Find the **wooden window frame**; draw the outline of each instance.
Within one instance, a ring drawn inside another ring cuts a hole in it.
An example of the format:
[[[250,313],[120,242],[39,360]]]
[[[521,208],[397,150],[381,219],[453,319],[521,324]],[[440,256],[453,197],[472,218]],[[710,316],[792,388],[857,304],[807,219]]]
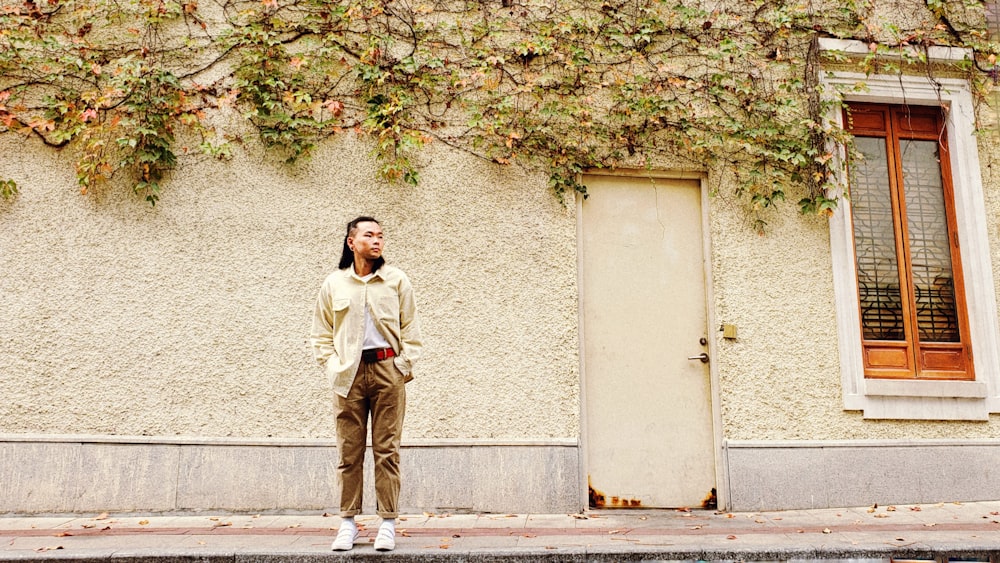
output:
[[[959,239],[962,252],[965,296],[968,315],[970,345],[975,359],[975,381],[865,378],[864,371],[851,219],[850,198],[841,198],[829,222],[832,289],[840,372],[840,391],[844,411],[857,411],[865,419],[986,421],[994,413],[1000,413],[1000,326],[990,233],[976,130],[976,107],[969,80],[959,78],[898,74],[863,74],[834,69],[820,70],[818,87],[825,109],[823,126],[844,128],[842,102],[862,102],[947,107],[946,124]],[[859,41],[820,38],[820,52],[831,52],[837,57],[870,56],[867,44]],[[916,53],[935,63],[949,64],[968,59],[972,51],[957,48],[932,47]],[[847,177],[844,173],[829,192],[833,198],[847,190]],[[832,145],[828,149],[837,161],[846,162],[845,147]]]
[[[946,108],[936,107],[854,102],[846,104],[844,115],[845,128],[857,137],[881,139],[886,143],[887,166],[890,173],[887,179],[891,205],[904,334],[903,340],[878,340],[862,338],[865,378],[909,379],[974,380],[974,367],[969,339],[969,330],[953,191],[945,114]],[[958,342],[922,342],[919,335],[916,290],[912,268],[905,186],[901,158],[901,143],[905,140],[935,141],[938,146],[943,202],[950,253],[957,328],[960,336]]]

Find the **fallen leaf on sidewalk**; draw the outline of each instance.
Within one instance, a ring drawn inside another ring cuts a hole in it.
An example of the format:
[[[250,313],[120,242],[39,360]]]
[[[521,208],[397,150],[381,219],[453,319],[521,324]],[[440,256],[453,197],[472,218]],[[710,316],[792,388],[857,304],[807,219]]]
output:
[[[728,538],[726,539],[731,540],[736,540],[737,538],[738,537],[734,535],[730,535],[726,537]]]
[[[101,513],[101,514],[94,518],[94,520],[105,520],[109,518],[109,514],[106,512]]]
[[[219,522],[215,524],[215,527],[227,527],[232,526],[232,522]]]
[[[703,528],[703,526],[701,525],[697,525],[689,527],[689,529],[694,530],[698,530]]]
[[[922,511],[922,508],[919,506],[913,506],[908,508],[910,509],[908,510],[917,512]]]
[[[645,516],[640,516],[639,519],[640,520],[642,521],[647,520],[647,517]]]
[[[410,537],[410,535],[408,532],[404,531],[401,531],[399,532],[402,537]]]
[[[735,514],[731,513],[727,513],[726,516],[726,518],[735,518]]]
[[[150,522],[147,520],[142,520],[137,523],[141,526],[145,526],[149,524]]]
[[[755,523],[762,524],[766,523],[766,520],[758,518],[759,519],[755,519]]]
[[[875,513],[874,518],[888,518],[891,516],[888,514],[876,514]]]
[[[324,512],[322,515],[322,517],[332,517],[333,515],[327,512]]]
[[[301,523],[297,523],[295,524],[294,524],[287,526],[288,529],[297,528],[301,527]]]
[[[538,536],[534,534],[522,534],[521,537],[530,538],[535,538]]]
[[[776,521],[780,521],[784,519],[781,517],[773,517],[775,518],[771,518]]]
[[[82,524],[81,527],[87,529],[93,528],[96,527],[96,524]]]
[[[583,514],[571,514],[568,516],[570,516],[575,519],[585,520],[588,519],[588,516]]]
[[[924,526],[927,527],[931,527],[936,526],[936,523],[925,523]]]
[[[40,547],[34,550],[34,551],[39,552],[44,552],[54,550],[61,550],[65,548],[62,546],[55,546],[49,547],[45,546],[47,547]]]
[[[62,537],[73,536],[73,534],[67,531],[63,531],[63,532],[56,534],[55,533],[55,537]]]
[[[886,507],[886,511],[889,512],[893,512],[897,510],[898,509],[894,506],[891,505]]]
[[[825,528],[822,532],[824,534],[831,534],[832,532],[829,528]]]

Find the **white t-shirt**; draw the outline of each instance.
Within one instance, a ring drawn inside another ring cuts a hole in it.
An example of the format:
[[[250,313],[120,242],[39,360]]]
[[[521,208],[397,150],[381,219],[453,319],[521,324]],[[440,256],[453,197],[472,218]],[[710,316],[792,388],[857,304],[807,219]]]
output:
[[[363,350],[372,349],[386,348],[390,347],[389,343],[381,333],[376,328],[370,309],[366,304],[365,311],[365,330],[364,341],[362,347]],[[374,273],[361,278],[366,283],[374,276]]]

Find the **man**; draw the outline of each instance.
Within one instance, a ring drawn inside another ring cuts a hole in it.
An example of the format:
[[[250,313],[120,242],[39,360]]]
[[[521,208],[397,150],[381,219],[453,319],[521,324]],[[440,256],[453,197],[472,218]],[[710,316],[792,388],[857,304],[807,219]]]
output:
[[[354,518],[362,510],[363,466],[368,419],[371,415],[377,514],[383,518],[374,543],[375,550],[388,551],[395,548],[395,520],[398,515],[398,498],[400,486],[399,447],[405,408],[405,383],[412,379],[411,368],[422,350],[412,285],[402,270],[386,264],[382,254],[384,238],[380,224],[374,218],[363,216],[349,222],[338,270],[329,275],[322,284],[314,314],[311,341],[316,359],[323,366],[335,393],[335,424],[340,461],[337,470],[341,496],[340,507],[341,524],[331,548],[336,551],[350,550],[359,533]]]

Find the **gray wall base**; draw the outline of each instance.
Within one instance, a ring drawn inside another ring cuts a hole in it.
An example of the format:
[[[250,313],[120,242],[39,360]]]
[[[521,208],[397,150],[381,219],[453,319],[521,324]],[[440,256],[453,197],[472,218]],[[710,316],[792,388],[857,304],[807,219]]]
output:
[[[118,512],[267,511],[337,511],[336,448],[332,441],[233,440],[0,435],[0,513],[45,514]],[[1000,440],[965,441],[781,441],[730,441],[725,444],[730,510],[747,511],[993,500],[1000,500]],[[583,510],[578,446],[574,440],[537,442],[441,441],[403,445],[403,487],[400,500],[401,512],[564,513]],[[375,513],[370,452],[366,470],[365,513]]]
[[[208,511],[338,511],[339,495],[336,484],[336,446],[330,441],[218,441],[202,440],[112,439],[80,437],[8,437],[0,440],[0,513],[173,512]],[[440,443],[402,446],[403,484],[399,506],[402,513],[439,512],[554,513],[582,510],[578,450],[575,441],[541,443]],[[374,513],[375,502],[370,449],[366,461],[365,513]]]
[[[976,440],[972,441],[870,441],[780,442],[728,441],[725,447],[728,464],[730,510],[743,511],[847,507],[854,506],[997,500],[1000,496],[1000,441]]]

